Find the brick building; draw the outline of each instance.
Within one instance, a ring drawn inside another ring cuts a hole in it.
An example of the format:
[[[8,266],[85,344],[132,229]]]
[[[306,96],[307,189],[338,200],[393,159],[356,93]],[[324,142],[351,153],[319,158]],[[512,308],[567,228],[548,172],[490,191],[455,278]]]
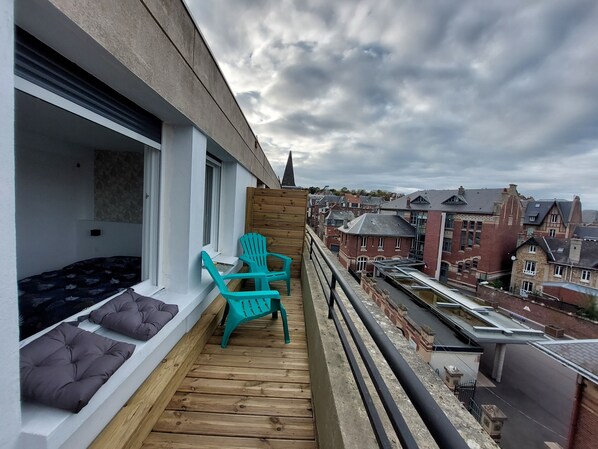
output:
[[[525,235],[529,237],[533,235],[537,235],[554,238],[570,238],[575,228],[582,223],[582,208],[580,198],[576,195],[573,201],[559,200],[541,200],[528,202],[525,211],[523,223]]]
[[[373,272],[373,262],[378,260],[391,259],[401,259],[408,258],[410,249],[415,233],[414,228],[402,218],[397,216],[366,213],[339,228],[341,234],[339,254],[339,260],[342,266],[355,272]]]
[[[494,189],[469,189],[417,191],[409,195],[381,205],[381,213],[401,216],[415,227],[416,231],[410,255],[425,262],[424,273],[443,282],[448,282],[474,289],[480,280],[493,280],[509,275],[511,271],[510,253],[516,248],[518,234],[522,233],[523,205],[515,185],[511,184],[508,188]]]
[[[340,232],[339,227],[355,218],[354,211],[342,209],[338,206],[333,206],[325,217],[324,222],[320,227],[322,231],[322,236],[321,238],[325,245],[333,252],[338,252],[340,245]]]
[[[598,296],[598,241],[584,240],[576,238],[568,239],[549,238],[535,235],[523,243],[517,248],[511,274],[511,290],[515,293],[525,297],[531,293],[543,293],[562,301],[585,307],[588,295]]]

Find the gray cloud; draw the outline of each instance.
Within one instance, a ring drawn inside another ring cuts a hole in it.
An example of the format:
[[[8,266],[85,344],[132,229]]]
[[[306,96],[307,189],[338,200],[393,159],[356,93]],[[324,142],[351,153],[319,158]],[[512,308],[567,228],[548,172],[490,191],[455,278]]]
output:
[[[403,191],[421,188],[502,187],[515,182],[523,194],[543,198],[581,196],[585,208],[598,208],[598,77],[594,76],[598,61],[598,5],[591,0],[522,2],[515,0],[495,2],[463,1],[424,2],[386,0],[336,1],[245,1],[209,2],[186,0],[277,173],[283,172],[289,150],[293,151],[296,181],[305,186],[314,185]]]

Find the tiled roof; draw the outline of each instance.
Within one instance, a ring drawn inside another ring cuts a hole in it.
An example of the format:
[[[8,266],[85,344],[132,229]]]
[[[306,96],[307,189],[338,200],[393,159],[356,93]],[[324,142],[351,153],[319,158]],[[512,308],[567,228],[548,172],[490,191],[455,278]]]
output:
[[[559,200],[539,200],[535,201],[528,201],[524,217],[524,225],[541,225],[546,217],[546,216],[555,204],[561,215],[561,218],[564,224],[567,225],[573,204],[573,201]],[[530,219],[531,216],[534,219]]]
[[[539,342],[535,344],[538,348],[561,361],[580,374],[598,384],[598,340],[593,340],[554,341],[544,342]]]
[[[574,230],[573,236],[580,238],[584,240],[598,240],[598,226],[579,226]]]
[[[339,228],[342,232],[353,235],[367,235],[397,237],[414,237],[415,233],[414,228],[406,221],[401,217],[394,215],[383,215],[370,213],[366,213],[348,223],[347,228],[341,227]]]
[[[548,260],[557,264],[570,265],[582,268],[598,268],[598,241],[582,241],[581,246],[580,261],[573,264],[569,258],[570,253],[571,239],[562,239],[542,237],[531,237],[520,245],[518,249],[525,245],[534,244],[540,247],[548,256]]]
[[[472,189],[426,190],[418,191],[389,202],[383,203],[380,209],[387,210],[420,210],[425,211],[430,210],[446,212],[492,214],[494,210],[495,203],[501,202],[502,196],[506,191],[503,187],[496,189]],[[406,205],[409,199],[409,207]]]

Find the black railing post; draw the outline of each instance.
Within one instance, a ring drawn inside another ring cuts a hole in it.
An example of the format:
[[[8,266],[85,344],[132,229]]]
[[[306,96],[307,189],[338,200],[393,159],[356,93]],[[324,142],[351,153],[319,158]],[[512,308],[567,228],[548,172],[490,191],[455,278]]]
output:
[[[330,295],[328,307],[328,319],[332,319],[332,314],[334,303],[334,294],[336,286],[336,277],[332,276],[331,284],[330,289]]]

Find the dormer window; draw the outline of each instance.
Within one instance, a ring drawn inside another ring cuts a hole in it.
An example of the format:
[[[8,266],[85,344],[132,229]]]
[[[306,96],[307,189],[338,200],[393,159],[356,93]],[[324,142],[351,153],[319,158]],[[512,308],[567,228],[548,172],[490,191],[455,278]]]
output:
[[[536,218],[536,216],[529,216],[529,222],[535,222]]]
[[[430,204],[428,200],[422,196],[420,195],[415,198],[416,199],[411,200],[411,204]]]
[[[535,254],[536,252],[536,245],[529,245],[529,253]]]
[[[454,205],[460,205],[467,204],[467,202],[461,197],[457,195],[454,195],[452,196],[444,201],[443,200],[443,204]]]

